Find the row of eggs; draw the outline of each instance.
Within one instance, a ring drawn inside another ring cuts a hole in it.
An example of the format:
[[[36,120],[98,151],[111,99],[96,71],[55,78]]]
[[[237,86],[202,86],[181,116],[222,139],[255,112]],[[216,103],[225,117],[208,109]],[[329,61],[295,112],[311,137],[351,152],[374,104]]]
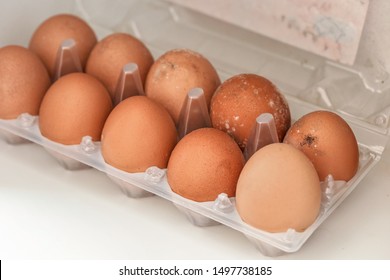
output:
[[[28,49],[21,46],[5,46],[0,49],[0,119],[13,119],[23,113],[39,116],[39,125],[42,135],[50,140],[66,145],[79,144],[83,136],[91,136],[94,141],[101,141],[102,155],[107,164],[127,172],[142,172],[151,166],[166,168],[168,182],[174,192],[189,199],[200,202],[214,200],[221,192],[236,198],[236,206],[242,220],[257,228],[271,232],[281,232],[291,228],[301,232],[314,222],[320,212],[321,196],[320,181],[330,174],[337,180],[348,181],[356,174],[359,162],[358,144],[350,127],[339,115],[326,111],[318,111],[307,114],[291,125],[290,111],[286,100],[274,84],[265,78],[255,74],[238,74],[222,82],[213,66],[204,56],[191,50],[181,49],[169,50],[155,61],[144,43],[128,34],[114,33],[98,42],[94,32],[88,24],[76,16],[63,14],[51,17],[42,23],[33,34]],[[180,139],[177,130],[183,105],[188,93],[193,88],[202,88],[210,115],[212,127],[196,129]],[[261,148],[246,161],[244,153],[257,118],[262,113],[271,113],[275,122],[278,142]],[[116,105],[114,101],[119,77],[123,67],[127,62],[133,62],[138,66],[140,78],[146,95],[126,98]],[[67,74],[55,80],[57,54],[60,43],[71,37],[75,42],[83,72]]]

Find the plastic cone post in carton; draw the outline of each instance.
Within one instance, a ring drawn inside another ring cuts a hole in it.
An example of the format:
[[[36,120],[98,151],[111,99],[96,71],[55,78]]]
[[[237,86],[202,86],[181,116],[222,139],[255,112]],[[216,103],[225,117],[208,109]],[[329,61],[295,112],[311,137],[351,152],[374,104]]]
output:
[[[269,113],[263,113],[256,118],[256,122],[252,129],[251,133],[249,137],[247,145],[244,151],[244,155],[246,160],[247,160],[259,149],[269,144],[279,142],[276,127],[274,120],[273,115]]]
[[[123,100],[129,97],[137,95],[145,95],[139,71],[138,65],[134,63],[127,63],[123,68],[121,72],[120,76],[118,80],[113,103],[114,103],[114,106],[121,102]]]
[[[54,81],[58,80],[60,77],[70,73],[77,72],[82,72],[83,70],[81,64],[80,58],[77,52],[75,39],[65,39],[61,44],[58,49],[57,53],[55,69]]]
[[[187,97],[183,105],[180,116],[178,126],[178,133],[180,139],[190,132],[196,129],[204,127],[211,127],[211,122],[206,101],[203,89],[199,88],[193,88],[188,92]]]

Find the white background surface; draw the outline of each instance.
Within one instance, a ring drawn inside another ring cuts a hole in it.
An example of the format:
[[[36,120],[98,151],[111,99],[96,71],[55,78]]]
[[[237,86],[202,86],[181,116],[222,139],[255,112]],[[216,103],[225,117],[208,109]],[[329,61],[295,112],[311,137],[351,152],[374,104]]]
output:
[[[0,140],[0,258],[59,259],[210,259],[258,259],[265,258],[257,250],[242,234],[224,226],[216,226],[204,228],[195,227],[169,202],[157,197],[138,199],[130,199],[123,195],[117,186],[103,174],[95,170],[68,171],[64,169],[44,150],[35,144],[9,145]],[[327,220],[318,228],[299,252],[278,257],[284,259],[390,259],[390,152],[386,151],[381,161]],[[26,44],[26,40],[38,23],[49,15],[49,11],[61,11],[68,8],[68,4],[40,0],[26,3],[0,2],[0,22],[1,30],[0,45],[15,43]],[[362,37],[378,40],[379,36],[374,33]],[[378,23],[378,19],[367,19],[371,22]],[[386,1],[371,1],[379,4]],[[383,47],[372,47],[372,51]],[[36,12],[32,18],[32,11]],[[366,30],[372,30],[370,26]]]

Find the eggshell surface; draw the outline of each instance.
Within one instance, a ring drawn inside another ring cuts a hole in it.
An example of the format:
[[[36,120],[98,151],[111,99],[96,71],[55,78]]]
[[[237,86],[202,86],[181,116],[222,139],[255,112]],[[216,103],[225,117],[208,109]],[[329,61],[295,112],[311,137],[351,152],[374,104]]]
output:
[[[112,108],[112,103],[109,94],[103,85],[96,78],[84,73],[71,73],[60,78],[50,87],[41,104],[40,111],[39,125],[42,135],[51,140],[60,143],[68,145],[79,144],[84,136],[91,136],[93,141],[99,141],[101,136],[102,129],[106,119]]]
[[[246,147],[249,136],[256,122],[256,118],[263,113],[271,113],[274,118],[279,141],[282,141],[284,136],[291,124],[291,119],[289,107],[283,96],[272,82],[261,76],[254,74],[240,74],[232,77],[223,82],[216,91],[211,101],[210,108],[210,114],[212,125],[216,128],[226,132],[233,137],[242,149]]]
[[[182,138],[173,151],[168,164],[167,178],[172,191],[186,198],[199,202],[215,200],[220,193],[225,193],[230,197],[235,196],[235,193],[238,177],[244,164],[243,154],[233,139],[223,132],[213,128],[203,128],[192,131]]]
[[[145,92],[147,96],[163,105],[171,115],[177,125],[178,123],[181,110],[188,93],[192,88],[202,88],[203,90],[208,108],[211,98],[217,88],[220,84],[220,79],[214,67],[205,57],[198,53],[187,49],[175,49],[167,52],[157,59],[149,71],[145,85]]]
[[[38,115],[39,109],[42,99],[50,85],[50,79],[47,70],[39,58],[32,52],[21,46],[11,45],[0,48],[0,118],[5,119],[12,119],[17,117],[23,113],[28,113],[31,115]]]
[[[146,46],[138,39],[128,34],[122,33],[112,33],[98,42],[91,52],[86,67],[86,73],[94,76],[100,80],[107,88],[113,100],[114,99],[114,95],[122,69],[127,63],[135,63],[138,67],[142,84],[145,83],[146,76],[154,60],[152,55]]]
[[[293,229],[300,232],[303,231],[315,221],[319,213],[321,202],[321,192],[320,183],[315,168],[307,157],[300,151],[289,145],[282,143],[275,143],[266,146],[257,151],[248,161],[245,165],[241,173],[237,184],[236,199],[236,205],[238,213],[244,222],[256,228],[270,232],[284,232],[289,229]]]
[[[61,44],[64,40],[71,39],[75,40],[77,50],[83,70],[90,52],[97,41],[96,35],[90,26],[82,19],[74,15],[68,14],[58,14],[47,19],[38,26],[31,38],[29,44],[29,49],[36,53],[42,60],[46,66],[51,76],[54,77],[55,71],[55,64],[58,50]]]
[[[293,124],[287,133],[284,142],[290,144],[303,152],[313,163],[318,173],[320,180],[324,180],[327,176],[331,174],[335,180],[341,180],[348,181],[356,174],[359,164],[359,152],[357,140],[352,130],[346,121],[341,117],[335,113],[328,111],[315,111],[303,116]]]
[[[114,167],[130,173],[139,172],[144,172],[148,167],[155,166],[162,168],[166,168],[170,154],[177,142],[177,133],[174,123],[169,114],[161,105],[144,96],[134,96],[124,100],[115,107],[109,116],[104,126],[102,134],[102,154],[105,162]]]

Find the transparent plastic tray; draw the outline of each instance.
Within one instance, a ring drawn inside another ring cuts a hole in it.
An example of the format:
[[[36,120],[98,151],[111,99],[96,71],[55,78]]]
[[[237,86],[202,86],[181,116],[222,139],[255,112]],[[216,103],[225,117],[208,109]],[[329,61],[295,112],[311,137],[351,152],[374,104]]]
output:
[[[38,117],[24,114],[13,120],[0,120],[0,134],[10,143],[33,142],[43,146],[67,169],[77,169],[91,167],[106,173],[128,196],[136,198],[152,195],[157,195],[174,203],[188,218],[194,225],[203,226],[223,224],[243,233],[264,255],[273,256],[297,251],[321,224],[354,189],[375,164],[379,161],[389,138],[390,99],[388,74],[374,68],[369,62],[364,66],[347,67],[228,24],[164,1],[81,1],[75,1],[73,12],[87,20],[101,38],[113,32],[127,32],[141,39],[150,49],[156,58],[166,51],[176,48],[189,48],[201,53],[211,61],[220,75],[222,81],[237,73],[256,73],[272,80],[281,90],[289,103],[293,121],[306,113],[320,109],[335,111],[349,123],[355,134],[359,144],[360,160],[358,173],[348,182],[336,181],[330,176],[322,183],[323,197],[320,215],[315,222],[303,232],[288,231],[283,233],[270,233],[256,229],[244,223],[240,218],[235,208],[235,200],[222,194],[215,201],[200,203],[186,199],[172,192],[165,177],[166,170],[151,167],[145,172],[132,174],[124,172],[106,164],[102,158],[99,142],[94,142],[86,135],[79,145],[66,146],[50,141],[41,135],[38,125]],[[109,4],[110,9],[101,9]],[[96,5],[102,5],[98,10]]]

